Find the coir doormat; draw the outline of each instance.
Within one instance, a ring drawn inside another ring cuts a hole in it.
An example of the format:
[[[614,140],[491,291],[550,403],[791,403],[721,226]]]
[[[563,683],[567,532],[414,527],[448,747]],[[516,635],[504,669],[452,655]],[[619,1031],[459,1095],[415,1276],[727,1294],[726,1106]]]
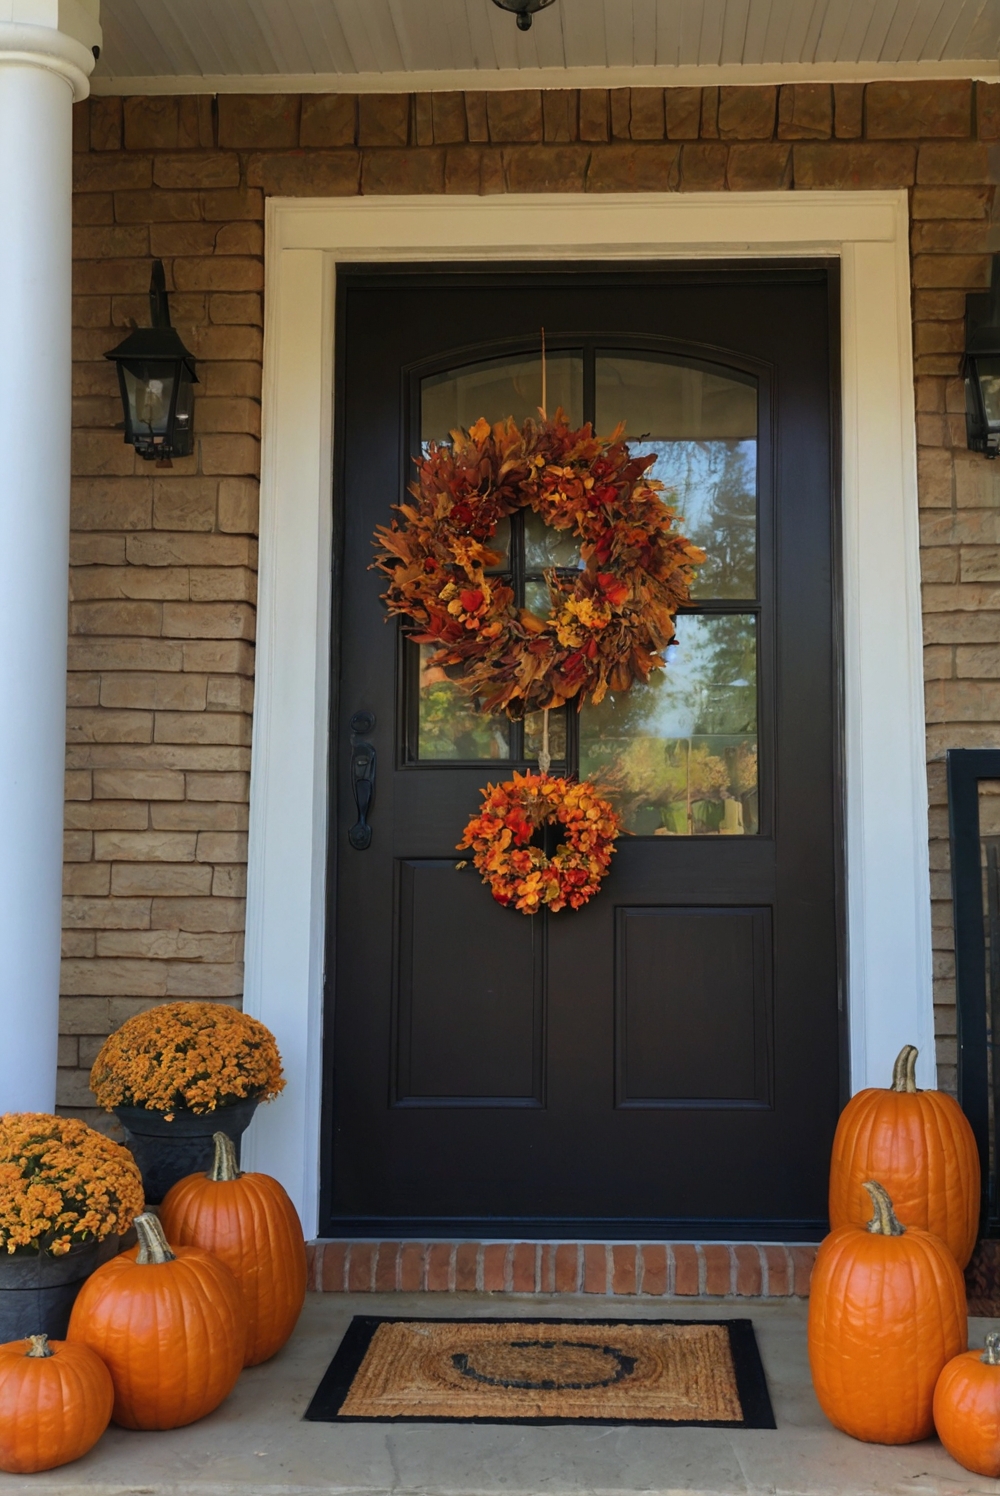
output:
[[[347,1421],[632,1424],[742,1428],[776,1427],[751,1320],[714,1321],[505,1320],[354,1317],[304,1417],[313,1421]]]

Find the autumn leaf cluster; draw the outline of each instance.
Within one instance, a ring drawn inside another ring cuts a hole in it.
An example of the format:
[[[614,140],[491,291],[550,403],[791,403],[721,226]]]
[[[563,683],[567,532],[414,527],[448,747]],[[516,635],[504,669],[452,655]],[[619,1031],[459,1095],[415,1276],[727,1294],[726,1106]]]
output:
[[[0,1249],[9,1254],[28,1249],[46,1249],[55,1256],[65,1255],[72,1246],[127,1232],[144,1205],[141,1176],[129,1151],[76,1119],[33,1113],[8,1113],[0,1117]]]
[[[560,410],[553,420],[488,423],[485,419],[451,433],[451,443],[434,444],[416,461],[417,473],[396,519],[376,531],[376,566],[390,581],[383,600],[417,643],[440,646],[431,664],[455,668],[457,680],[489,713],[503,711],[515,718],[574,699],[600,701],[608,690],[622,691],[664,665],[663,651],[673,642],[676,611],[689,601],[694,572],[705,554],[675,529],[676,515],[661,495],[664,486],[644,476],[655,456],[631,457],[620,426],[608,439],[595,436],[589,424],[573,431]],[[570,576],[553,569],[546,574],[551,609],[545,618],[517,605],[509,578],[490,573],[503,559],[490,545],[502,517],[530,507],[549,526],[579,539],[584,566]]]
[[[609,869],[615,841],[620,833],[620,820],[609,802],[596,793],[591,784],[543,774],[515,772],[512,780],[486,786],[479,814],[470,820],[457,847],[473,849],[473,863],[498,903],[531,915],[544,906],[556,912],[568,905],[577,910],[595,894]],[[551,855],[533,841],[538,831],[546,825],[560,827],[564,838]]]
[[[269,1101],[285,1087],[277,1044],[265,1024],[227,1005],[194,1001],[170,1003],[150,1009],[127,1020],[103,1045],[91,1070],[90,1083],[101,1107],[134,1106],[170,1114],[180,1107],[203,1115],[225,1104],[250,1097]]]

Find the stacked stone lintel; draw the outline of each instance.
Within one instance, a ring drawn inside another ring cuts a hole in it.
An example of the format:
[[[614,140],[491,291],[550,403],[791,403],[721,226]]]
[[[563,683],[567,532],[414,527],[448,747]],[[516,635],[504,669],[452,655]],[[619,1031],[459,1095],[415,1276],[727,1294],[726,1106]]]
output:
[[[345,95],[94,98],[76,107],[75,443],[67,780],[66,940],[59,1096],[63,1108],[96,1119],[86,1073],[103,1037],[131,1013],[172,997],[240,1001],[253,649],[265,196],[533,192],[908,189],[912,216],[914,341],[922,518],[939,1074],[947,1087],[955,1082],[955,1020],[943,755],[948,746],[994,744],[1000,727],[1000,472],[966,451],[959,374],[965,295],[988,282],[1000,132],[1000,86],[951,81],[854,85]],[[152,258],[164,259],[175,326],[199,360],[196,454],[166,469],[141,461],[122,441],[114,374],[102,355],[145,317]]]

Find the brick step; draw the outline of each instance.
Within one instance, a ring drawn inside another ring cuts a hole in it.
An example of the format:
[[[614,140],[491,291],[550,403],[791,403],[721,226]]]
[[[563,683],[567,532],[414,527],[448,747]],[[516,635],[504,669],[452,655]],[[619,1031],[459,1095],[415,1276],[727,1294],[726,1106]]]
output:
[[[308,1245],[310,1289],[327,1292],[472,1292],[691,1297],[780,1298],[808,1296],[810,1276],[817,1249],[815,1244],[567,1242],[318,1240]]]

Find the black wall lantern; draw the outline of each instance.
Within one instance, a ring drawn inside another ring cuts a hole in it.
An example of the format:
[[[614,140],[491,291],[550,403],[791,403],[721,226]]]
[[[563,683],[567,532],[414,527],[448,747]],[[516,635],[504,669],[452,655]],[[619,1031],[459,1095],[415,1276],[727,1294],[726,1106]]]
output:
[[[966,347],[963,370],[965,383],[967,439],[969,449],[983,453],[989,458],[996,458],[1000,449],[1000,254],[992,257],[991,285],[989,292],[966,295]]]
[[[171,325],[163,264],[157,259],[153,265],[149,295],[152,327],[135,329],[122,343],[105,355],[117,368],[124,413],[125,442],[133,445],[145,459],[165,459],[190,455],[193,447],[193,384],[197,382],[194,360]]]

